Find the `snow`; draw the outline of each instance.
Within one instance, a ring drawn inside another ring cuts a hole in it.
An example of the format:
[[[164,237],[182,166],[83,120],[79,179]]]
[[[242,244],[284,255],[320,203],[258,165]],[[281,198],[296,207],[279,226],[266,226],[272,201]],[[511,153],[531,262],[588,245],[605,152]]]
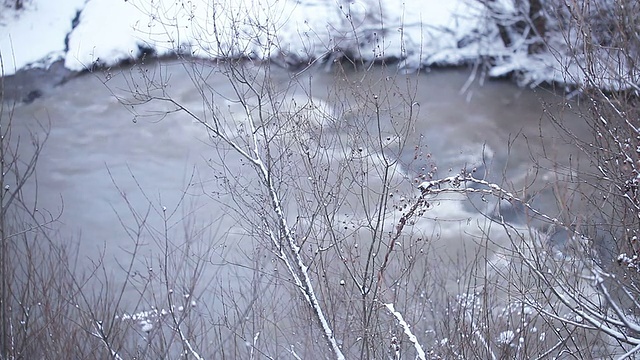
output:
[[[142,320],[140,323],[140,325],[141,331],[146,332],[150,332],[153,328],[153,324],[150,322],[146,320]]]
[[[515,333],[510,330],[506,330],[508,331],[504,331],[499,334],[496,340],[498,344],[505,345],[510,344],[513,340],[515,337]]]
[[[417,338],[410,329],[410,325],[405,321],[402,315],[398,310],[397,312],[393,303],[386,303],[384,305],[391,314],[395,317],[399,324],[403,329],[405,334],[408,338],[411,343],[413,344],[417,354],[416,357],[417,358],[424,360],[426,359],[426,354],[423,349]]]
[[[3,6],[4,2],[0,3],[0,51],[5,75],[9,75],[26,66],[39,61],[45,65],[65,57],[65,37],[72,29],[72,21],[75,17],[77,12],[84,6],[85,0],[67,0],[61,1],[39,0],[25,1],[25,8],[21,11],[17,12]]]
[[[202,57],[224,57],[247,56],[257,58],[280,58],[284,61],[303,61],[330,56],[334,53],[349,52],[367,60],[383,57],[404,58],[407,68],[436,63],[454,64],[477,56],[478,45],[459,49],[458,43],[486,25],[479,6],[467,1],[411,0],[399,5],[393,1],[363,0],[343,1],[305,0],[222,0],[214,2],[206,0],[181,1],[119,0],[71,0],[56,2],[45,0],[31,0],[25,9],[18,12],[7,8],[0,17],[0,52],[4,55],[6,75],[28,66],[45,66],[56,60],[64,59],[66,68],[78,71],[86,69],[96,63],[109,66],[141,55],[141,49],[152,49],[161,56],[179,51]],[[79,24],[72,30],[72,21],[80,9]],[[68,34],[68,49],[65,53],[65,40]]]
[[[78,25],[69,36],[69,49],[65,58],[65,66],[70,69],[79,71],[89,67],[96,61],[108,66],[116,64],[121,61],[130,58],[138,57],[140,40],[137,33],[132,26],[140,21],[140,16],[130,4],[124,1],[102,0],[91,0],[86,5],[81,13]]]
[[[560,34],[548,33],[548,41],[555,50],[532,55],[528,53],[522,34],[511,34],[516,38],[509,48],[505,47],[499,35],[496,16],[504,19],[517,15],[513,0],[490,1],[486,6],[475,0],[407,0],[400,2],[392,0],[140,0],[27,0],[25,9],[17,11],[5,5],[0,14],[0,51],[4,65],[4,74],[9,75],[22,68],[33,66],[46,66],[61,58],[68,69],[82,71],[95,65],[112,66],[125,60],[139,58],[147,48],[159,55],[185,54],[205,58],[248,57],[258,59],[270,59],[282,64],[300,64],[318,59],[333,60],[345,54],[369,61],[385,58],[402,60],[400,66],[408,70],[434,65],[458,65],[481,58],[493,58],[489,75],[500,76],[513,72],[521,73],[521,83],[535,86],[543,82],[580,83],[584,81],[584,69],[572,60]],[[620,79],[618,73],[611,73],[602,79],[602,87],[612,89],[634,86],[634,80]],[[80,10],[79,25],[72,29],[72,21]]]

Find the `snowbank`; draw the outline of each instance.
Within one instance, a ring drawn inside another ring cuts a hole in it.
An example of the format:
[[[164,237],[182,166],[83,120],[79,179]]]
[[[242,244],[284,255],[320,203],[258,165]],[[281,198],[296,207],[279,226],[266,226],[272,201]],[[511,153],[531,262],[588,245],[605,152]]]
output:
[[[491,2],[491,10],[476,0],[406,0],[402,2],[391,0],[115,0],[72,0],[57,2],[46,0],[29,0],[26,9],[19,12],[6,8],[0,14],[0,50],[6,75],[28,66],[44,66],[62,58],[68,70],[81,71],[94,65],[109,66],[140,56],[142,51],[152,50],[159,55],[179,53],[206,58],[247,57],[259,59],[269,58],[283,64],[302,64],[318,58],[332,60],[345,54],[369,61],[382,58],[402,60],[400,66],[410,69],[433,65],[457,65],[480,58],[492,58],[491,76],[500,76],[513,72],[522,73],[523,83],[534,85],[544,82],[580,83],[584,77],[581,66],[572,62],[568,49],[563,49],[561,34],[547,34],[548,41],[557,43],[556,51],[530,55],[523,34],[511,33],[515,43],[506,48],[501,38],[497,23],[518,18],[513,0]],[[626,83],[613,74],[600,86],[611,89],[624,87]]]
[[[450,65],[478,57],[479,52],[502,47],[498,41],[482,44],[472,41],[465,47],[458,46],[487,26],[487,18],[482,16],[480,6],[466,1],[412,0],[399,5],[394,1],[362,0],[337,2],[320,0],[295,1],[253,0],[238,0],[216,1],[198,0],[186,2],[136,0],[114,6],[110,0],[91,0],[81,15],[80,24],[70,36],[66,67],[79,71],[95,61],[108,65],[139,54],[141,48],[150,48],[162,55],[178,51],[204,57],[228,57],[247,56],[257,58],[280,58],[286,62],[302,62],[329,56],[335,52],[347,52],[367,60],[383,57],[405,59],[405,66],[416,67],[438,63]]]
[[[73,20],[80,9],[84,6],[85,0],[69,0],[61,1],[39,0],[26,1],[23,10],[17,12],[3,5],[5,3],[0,1],[0,55],[5,75],[9,75],[24,67],[34,63],[49,64],[54,61],[64,58],[65,54],[65,37],[71,32]]]
[[[180,51],[203,57],[247,56],[257,58],[278,58],[286,62],[302,62],[346,52],[369,60],[383,57],[405,60],[404,65],[412,68],[436,63],[450,65],[478,57],[478,51],[485,52],[503,48],[498,41],[473,41],[475,34],[488,26],[479,6],[467,1],[412,0],[403,2],[370,0],[340,1],[310,0],[232,0],[156,1],[142,0],[124,1],[102,0],[53,2],[45,0],[31,0],[27,8],[19,12],[7,8],[0,19],[0,51],[4,56],[6,75],[28,66],[46,65],[64,57],[66,67],[77,72],[97,63],[108,66],[140,55],[141,49],[153,49],[159,56]],[[72,21],[81,9],[78,26],[72,29]]]

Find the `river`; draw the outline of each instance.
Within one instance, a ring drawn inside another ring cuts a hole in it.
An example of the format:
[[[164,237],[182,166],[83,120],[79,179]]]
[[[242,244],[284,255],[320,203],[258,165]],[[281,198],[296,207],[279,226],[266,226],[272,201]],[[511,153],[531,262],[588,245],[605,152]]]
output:
[[[131,101],[130,91],[141,74],[149,71],[166,82],[166,93],[189,107],[202,110],[203,100],[190,78],[194,69],[171,60],[131,68],[123,67],[82,74],[46,91],[32,102],[16,104],[13,119],[14,133],[26,137],[30,131],[42,139],[48,131],[48,138],[38,163],[37,184],[31,181],[25,195],[37,199],[39,210],[61,215],[54,225],[59,241],[77,243],[80,267],[89,268],[98,262],[119,286],[128,281],[124,311],[132,312],[164,306],[149,299],[137,303],[140,285],[168,266],[175,270],[172,284],[180,286],[183,297],[203,289],[189,284],[189,276],[197,273],[207,286],[214,284],[216,294],[234,294],[235,317],[241,317],[241,309],[255,297],[238,297],[236,291],[249,290],[277,299],[280,295],[270,286],[286,278],[260,277],[283,266],[254,239],[260,222],[239,205],[247,198],[229,193],[230,185],[242,194],[241,186],[257,185],[241,157],[225,148],[212,146],[210,134],[197,122],[185,116],[156,114],[134,117],[134,109],[119,102],[115,94]],[[409,76],[374,65],[370,78],[355,70],[335,71],[312,69],[298,75],[292,84],[293,74],[281,68],[270,69],[275,89],[284,93],[282,97],[303,104],[309,96],[338,117],[350,118],[348,112],[367,105],[348,88],[364,90],[369,95],[391,100],[383,104],[382,116],[387,125],[378,128],[375,118],[370,118],[368,134],[380,131],[389,144],[364,149],[372,153],[383,148],[400,159],[393,175],[415,186],[398,185],[400,194],[416,194],[414,177],[429,173],[435,178],[453,175],[465,168],[524,197],[538,194],[535,205],[556,217],[555,185],[572,171],[562,167],[574,164],[580,153],[568,142],[544,111],[556,114],[562,123],[577,134],[590,134],[582,119],[571,113],[569,104],[550,89],[520,89],[508,80],[471,80],[469,69],[436,69]],[[427,247],[430,261],[449,259],[436,265],[440,273],[451,276],[444,288],[452,294],[470,282],[467,266],[486,248],[501,248],[509,238],[491,240],[496,246],[469,238],[479,238],[489,221],[481,212],[494,217],[497,201],[449,195],[436,201],[424,217],[429,220],[420,231],[431,239]],[[220,74],[207,74],[206,84],[220,94],[234,94],[228,80]],[[231,118],[245,116],[239,104],[230,100],[219,108]],[[338,134],[329,139],[343,139],[357,149],[358,135]],[[358,222],[359,210],[336,217],[345,222]],[[507,207],[501,211],[505,219],[517,219],[513,209]],[[295,223],[297,205],[288,207],[290,222]],[[264,299],[263,312],[278,307]],[[413,109],[411,126],[405,124],[408,109]],[[354,244],[367,243],[356,230]],[[229,121],[232,131],[244,119]],[[182,254],[165,262],[167,252]],[[199,264],[180,266],[180,259],[189,264],[196,257]],[[23,144],[21,150],[26,158],[31,150]],[[162,293],[162,283],[157,283],[154,295]],[[130,274],[124,272],[135,253]],[[388,87],[389,78],[396,80],[396,87]],[[311,136],[320,136],[321,131],[313,128]],[[394,132],[395,120],[403,130]],[[246,229],[253,219],[257,227]],[[224,183],[225,179],[237,180],[234,184]],[[435,267],[428,260],[424,269]],[[410,106],[401,107],[398,98]],[[373,179],[371,187],[381,185]],[[253,334],[247,329],[248,342]]]

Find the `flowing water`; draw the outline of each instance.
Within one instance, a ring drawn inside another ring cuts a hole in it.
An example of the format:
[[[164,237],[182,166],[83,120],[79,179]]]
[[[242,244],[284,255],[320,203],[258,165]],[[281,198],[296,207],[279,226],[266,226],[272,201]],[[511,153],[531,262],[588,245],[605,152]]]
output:
[[[140,70],[115,69],[100,73],[80,75],[52,89],[30,103],[16,104],[13,121],[15,132],[25,137],[29,130],[43,138],[47,128],[49,135],[39,161],[37,175],[37,208],[61,215],[56,226],[61,239],[73,239],[79,243],[80,261],[102,259],[107,269],[117,274],[135,248],[139,257],[133,271],[145,272],[143,265],[152,263],[164,244],[144,235],[136,248],[136,219],[153,218],[154,231],[192,239],[196,243],[203,238],[213,244],[206,260],[218,265],[249,260],[256,254],[237,220],[237,215],[227,209],[234,199],[228,194],[215,194],[216,170],[223,162],[227,169],[241,175],[246,171],[239,156],[223,153],[211,146],[209,135],[197,122],[183,118],[154,116],[134,118],[131,108],[123,105],[112,95],[131,88],[131,75],[137,76]],[[470,74],[466,69],[440,69],[409,76],[414,90],[413,107],[418,109],[415,124],[405,137],[407,147],[400,154],[400,167],[405,176],[414,177],[426,169],[438,178],[475,168],[478,175],[520,191],[530,185],[536,191],[549,195],[548,185],[554,182],[553,160],[565,165],[578,155],[574,147],[565,142],[543,112],[543,102],[549,104],[548,109],[552,113],[563,100],[549,90],[520,89],[508,81],[485,81],[481,87],[476,81],[467,87]],[[441,220],[432,248],[441,257],[455,258],[465,247],[462,236],[478,225],[469,219],[482,219],[476,208],[491,213],[493,204],[477,200],[470,202],[461,201],[441,202],[427,216]],[[336,84],[357,82],[362,74],[356,71],[338,72],[310,71],[302,76],[300,88],[312,89],[314,98],[332,106]],[[181,102],[201,108],[202,98],[183,67],[177,63],[169,62],[161,68],[170,86],[167,91]],[[588,130],[580,118],[567,112],[561,114],[565,125],[586,136]],[[206,83],[221,93],[230,93],[232,89],[224,77],[211,76]],[[286,84],[292,75],[285,70],[272,69],[272,77]],[[555,202],[552,196],[541,196],[535,205],[554,210]],[[368,84],[371,93],[383,93],[386,88],[376,82]],[[225,281],[233,288],[235,282],[248,281],[240,271],[237,277]],[[236,104],[230,103],[226,111],[242,113]],[[36,183],[30,183],[27,194],[36,195]],[[374,68],[384,73],[381,77],[398,76],[391,71]],[[533,166],[535,162],[550,167],[547,172]],[[157,63],[141,68],[156,72]],[[187,234],[195,228],[205,228],[200,232]],[[29,153],[28,146],[22,146],[25,156]],[[505,218],[514,215],[505,210]]]

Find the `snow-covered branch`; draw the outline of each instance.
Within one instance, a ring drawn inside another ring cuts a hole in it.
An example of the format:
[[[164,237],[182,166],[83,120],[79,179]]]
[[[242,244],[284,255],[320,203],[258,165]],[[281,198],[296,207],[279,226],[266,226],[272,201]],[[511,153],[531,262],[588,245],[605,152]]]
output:
[[[111,355],[113,359],[118,360],[123,360],[121,356],[112,348],[111,344],[108,340],[106,334],[104,333],[104,329],[101,321],[94,321],[94,330],[92,333],[92,335],[99,339],[107,349]]]
[[[203,360],[205,359],[201,356],[199,354],[193,347],[190,342],[185,335],[181,328],[179,324],[178,324],[174,330],[178,333],[182,342],[192,356],[198,360]]]
[[[551,258],[543,252],[533,256],[516,245],[514,259],[523,263],[527,269],[546,285],[554,296],[577,320],[559,314],[559,309],[549,301],[541,304],[525,295],[525,300],[547,318],[556,320],[570,326],[603,333],[619,342],[636,346],[622,357],[627,357],[639,350],[640,339],[632,334],[640,333],[640,325],[635,317],[631,317],[625,312],[621,303],[615,299],[605,281],[608,278],[610,283],[619,285],[623,294],[627,294],[632,302],[636,301],[627,288],[612,275],[603,271],[590,256],[578,254],[574,255],[571,268],[562,269],[563,261]],[[470,174],[464,172],[453,176],[424,182],[419,186],[422,192],[421,199],[427,203],[440,193],[479,193],[522,204],[533,215],[568,229],[561,221],[536,209],[524,200],[494,183],[475,178]],[[579,286],[587,286],[599,295],[595,298],[588,298]],[[570,229],[574,237],[586,238],[584,234],[580,234],[576,229]],[[582,271],[587,270],[589,275],[587,279],[574,271]],[[493,219],[506,228],[512,226],[499,219]],[[565,276],[554,275],[553,269],[563,272]],[[482,188],[468,187],[470,183],[483,186]],[[567,282],[571,276],[576,278],[574,283]],[[619,257],[619,262],[624,262],[626,258]],[[550,311],[547,306],[553,307]]]
[[[414,346],[416,350],[418,358],[422,360],[426,360],[426,355],[422,347],[417,338],[410,329],[410,325],[406,323],[402,315],[399,311],[396,311],[393,303],[387,303],[383,305],[388,309],[388,310],[397,320],[399,324],[403,329],[404,332],[407,336],[409,340]]]

